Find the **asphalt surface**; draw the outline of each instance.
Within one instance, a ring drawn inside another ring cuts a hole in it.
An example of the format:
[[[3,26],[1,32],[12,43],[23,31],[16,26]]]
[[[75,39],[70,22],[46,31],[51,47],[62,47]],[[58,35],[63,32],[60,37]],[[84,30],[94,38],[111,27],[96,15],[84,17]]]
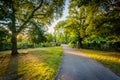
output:
[[[112,72],[107,68],[106,68],[102,65],[95,61],[89,58],[79,51],[78,50],[69,48],[67,45],[62,45],[63,49],[63,59],[58,72],[57,77],[56,75],[55,80],[120,80],[120,77],[119,77]]]

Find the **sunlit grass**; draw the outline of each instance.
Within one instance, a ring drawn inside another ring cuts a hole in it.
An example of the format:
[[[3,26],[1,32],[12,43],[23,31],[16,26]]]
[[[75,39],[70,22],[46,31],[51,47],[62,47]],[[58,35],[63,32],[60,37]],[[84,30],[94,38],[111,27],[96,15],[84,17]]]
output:
[[[107,67],[117,74],[118,75],[120,76],[120,53],[116,52],[111,52],[101,51],[93,50],[81,49],[80,51],[84,53],[91,58],[92,58],[103,64],[103,65]]]
[[[50,48],[41,48],[29,49],[19,50],[20,54],[17,56],[12,57],[11,58],[10,53],[9,51],[5,52],[4,50],[4,52],[0,52],[0,80],[4,79],[7,80],[54,80],[55,75],[57,71],[59,64],[61,60],[62,52],[62,48],[60,47],[50,47],[52,48],[48,47]]]

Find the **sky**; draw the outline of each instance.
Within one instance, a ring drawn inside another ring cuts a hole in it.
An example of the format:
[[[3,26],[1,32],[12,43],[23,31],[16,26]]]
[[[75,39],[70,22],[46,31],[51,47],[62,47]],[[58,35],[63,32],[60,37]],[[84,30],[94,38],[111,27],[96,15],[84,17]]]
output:
[[[68,8],[69,2],[68,1],[70,0],[66,0],[65,4],[65,8],[64,8],[62,17],[52,23],[52,25],[48,27],[48,31],[49,33],[53,33],[54,31],[54,26],[60,21],[65,20],[68,14]]]

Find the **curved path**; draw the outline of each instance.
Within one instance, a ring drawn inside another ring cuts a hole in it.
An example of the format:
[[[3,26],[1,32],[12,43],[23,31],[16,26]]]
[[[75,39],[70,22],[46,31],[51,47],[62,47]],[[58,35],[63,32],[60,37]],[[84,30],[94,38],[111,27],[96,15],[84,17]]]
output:
[[[69,48],[67,45],[62,45],[64,53],[63,51],[63,58],[60,68],[56,77],[55,80],[120,80],[120,77],[117,76],[112,72],[108,69],[104,67],[100,64],[93,60],[87,57],[79,51],[78,50]]]

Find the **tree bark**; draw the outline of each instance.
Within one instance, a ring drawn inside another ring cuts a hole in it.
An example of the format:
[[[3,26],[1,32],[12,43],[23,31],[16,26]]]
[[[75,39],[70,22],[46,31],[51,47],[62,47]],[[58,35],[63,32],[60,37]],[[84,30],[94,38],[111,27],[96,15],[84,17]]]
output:
[[[18,54],[17,47],[17,34],[16,33],[12,33],[11,40],[12,46],[11,51],[12,49],[11,55],[17,55]]]
[[[10,27],[11,33],[12,31],[11,40],[12,45],[11,48],[11,52],[12,50],[11,55],[13,55],[13,56],[18,54],[17,47],[17,38],[16,25],[15,21],[16,21],[15,17],[15,13],[14,4],[13,6],[14,2],[12,0],[10,5],[9,5],[11,8],[13,12],[12,13],[10,16],[12,21],[12,25]]]
[[[80,38],[78,42],[78,48],[82,48],[82,38]]]
[[[82,48],[82,39],[79,34],[78,39],[78,48]]]

